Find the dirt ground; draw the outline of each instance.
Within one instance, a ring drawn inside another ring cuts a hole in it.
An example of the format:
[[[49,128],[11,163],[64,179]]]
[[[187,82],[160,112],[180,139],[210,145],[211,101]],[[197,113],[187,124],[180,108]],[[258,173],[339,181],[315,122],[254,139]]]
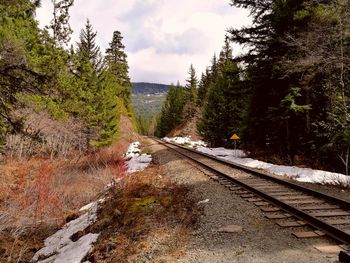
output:
[[[184,249],[185,253],[172,262],[273,262],[337,262],[338,254],[322,254],[313,247],[317,245],[335,245],[334,241],[327,238],[296,239],[291,232],[312,230],[308,227],[296,228],[280,228],[272,221],[265,218],[263,212],[251,203],[247,202],[220,184],[212,180],[186,160],[178,156],[164,147],[154,143],[150,148],[153,153],[155,163],[161,167],[166,172],[166,176],[180,185],[185,185],[190,191],[187,197],[197,201],[196,206],[201,213],[190,235],[190,241]],[[237,233],[224,233],[219,231],[221,227],[233,225],[243,229]],[[206,201],[198,204],[198,200]]]

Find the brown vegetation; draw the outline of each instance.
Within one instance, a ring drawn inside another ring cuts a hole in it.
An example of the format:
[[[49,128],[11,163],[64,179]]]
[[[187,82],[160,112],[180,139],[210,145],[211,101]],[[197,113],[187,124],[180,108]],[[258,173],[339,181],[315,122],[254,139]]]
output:
[[[84,155],[75,150],[76,156],[69,160],[62,157],[53,159],[43,158],[31,158],[26,161],[14,158],[7,158],[0,166],[0,221],[0,262],[27,262],[34,253],[42,245],[42,241],[61,225],[67,217],[74,217],[78,209],[96,198],[103,190],[106,185],[117,177],[122,176],[125,170],[125,164],[121,157],[128,144],[120,143],[90,154]]]
[[[16,111],[16,119],[23,119],[23,132],[19,134],[8,134],[6,138],[5,150],[8,157],[22,159],[35,156],[46,157],[50,157],[51,159],[56,156],[61,156],[68,159],[78,151],[80,155],[88,149],[88,135],[85,127],[78,120],[71,117],[63,117],[59,120],[53,119],[49,113],[45,111],[38,111],[31,107],[27,107]]]
[[[125,115],[121,115],[120,118],[119,138],[119,142],[124,145],[136,140],[139,141],[141,140],[139,135],[135,132],[134,126],[132,121],[129,117]],[[126,152],[127,149],[125,148],[124,152]]]
[[[169,133],[168,132],[167,137],[172,137],[181,136],[179,137],[187,136],[191,137],[192,140],[201,140],[202,138],[199,133],[196,126],[197,126],[198,118],[199,118],[199,114],[198,112],[195,116],[185,121],[181,124],[175,128]]]
[[[183,186],[176,185],[168,179],[164,177],[161,169],[157,167],[152,167],[124,178],[119,186],[110,193],[110,199],[101,211],[98,222],[94,227],[95,232],[101,232],[100,239],[93,252],[87,259],[93,262],[142,262],[149,259],[153,262],[171,262],[183,253],[184,248],[189,239],[188,231],[192,228],[196,218],[196,209],[193,201],[187,197],[188,189]]]

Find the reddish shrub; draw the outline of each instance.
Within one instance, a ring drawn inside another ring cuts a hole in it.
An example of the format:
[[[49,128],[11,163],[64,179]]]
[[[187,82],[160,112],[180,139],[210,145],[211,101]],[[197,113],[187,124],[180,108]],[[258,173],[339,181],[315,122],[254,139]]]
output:
[[[127,165],[124,159],[120,159],[122,160],[119,160],[119,162],[113,165],[114,174],[116,178],[120,178],[124,176],[126,174],[127,166]]]
[[[42,220],[44,215],[50,213],[51,216],[58,216],[62,215],[62,202],[61,204],[59,193],[53,189],[53,175],[54,177],[53,165],[48,162],[49,161],[44,161],[40,168],[39,173],[36,177],[33,182],[33,194],[35,206],[35,223],[38,220]]]

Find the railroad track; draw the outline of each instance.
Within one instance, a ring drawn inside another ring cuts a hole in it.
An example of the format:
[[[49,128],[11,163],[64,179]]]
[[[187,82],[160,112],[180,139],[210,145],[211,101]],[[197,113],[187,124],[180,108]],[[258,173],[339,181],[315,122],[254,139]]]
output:
[[[190,149],[171,143],[167,143],[158,139],[152,138],[154,140],[196,163],[211,173],[211,177],[228,187],[244,198],[258,206],[265,212],[269,212],[266,217],[272,219],[283,219],[294,218],[298,219],[278,224],[285,227],[294,227],[310,225],[319,231],[310,232],[300,232],[300,237],[307,237],[328,235],[342,244],[346,246],[350,245],[350,202],[336,197],[301,186],[291,182],[274,177],[260,170],[249,168],[239,165]]]

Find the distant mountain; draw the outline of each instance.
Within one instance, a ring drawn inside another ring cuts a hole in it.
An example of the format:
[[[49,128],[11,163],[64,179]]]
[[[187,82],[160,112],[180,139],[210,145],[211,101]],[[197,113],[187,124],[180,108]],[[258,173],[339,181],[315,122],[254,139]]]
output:
[[[164,101],[166,97],[166,95],[170,88],[170,85],[159,84],[151,83],[139,82],[141,83],[133,83],[132,91],[132,95],[131,97],[135,112],[137,116],[140,116],[146,119],[152,119],[153,117],[158,115],[161,110]]]
[[[152,83],[141,82],[137,83],[133,83],[132,90],[132,94],[151,94],[162,93],[166,93],[169,91],[170,87],[170,85],[160,84]]]

